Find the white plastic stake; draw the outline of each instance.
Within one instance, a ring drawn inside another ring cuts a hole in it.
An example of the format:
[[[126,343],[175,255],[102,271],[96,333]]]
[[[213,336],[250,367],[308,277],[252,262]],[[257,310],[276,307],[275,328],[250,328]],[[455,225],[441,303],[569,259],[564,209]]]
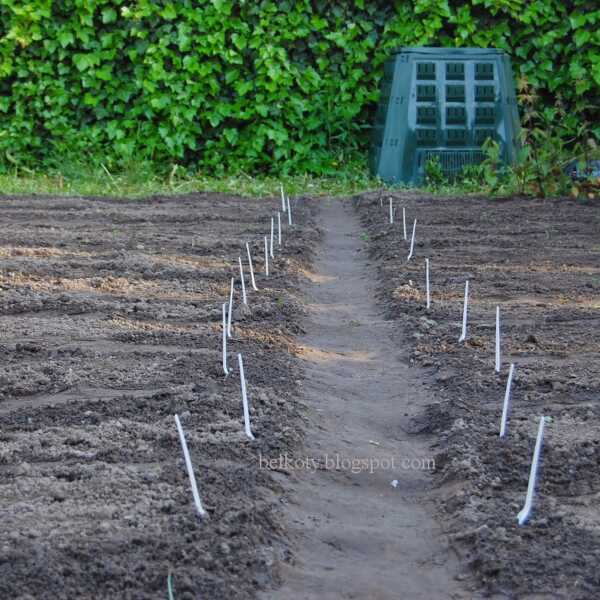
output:
[[[405,207],[402,208],[403,220],[403,238],[406,242],[407,238],[406,221],[406,211]]]
[[[499,374],[501,367],[501,360],[500,337],[500,309],[498,305],[496,308],[496,328],[495,351],[495,371]]]
[[[535,447],[531,465],[529,479],[525,503],[523,508],[517,515],[518,524],[521,525],[525,524],[529,519],[533,505],[539,460],[541,453],[543,439],[544,429],[546,419],[545,415],[540,417]]]
[[[202,505],[200,498],[194,473],[183,429],[178,415],[174,416],[179,435],[185,462],[190,482],[194,502],[199,515],[201,518],[209,517]]]
[[[265,276],[268,277],[269,275],[269,260],[268,243],[267,236],[265,236],[264,239],[264,245],[265,265]]]
[[[465,341],[467,336],[467,321],[468,307],[469,285],[469,280],[466,280],[465,286],[464,303],[463,309],[462,332],[460,337],[459,342]]]
[[[241,257],[239,257],[239,261],[240,277],[241,281],[242,293],[243,304],[247,305],[247,300],[245,284],[243,269]]]
[[[390,224],[393,224],[393,201],[391,197],[389,199],[389,220]]]
[[[501,418],[500,431],[499,435],[501,438],[505,437],[509,408],[510,410],[510,403],[511,389],[514,373],[515,364],[511,362],[508,377],[505,392],[502,414]]]
[[[281,246],[282,242],[282,238],[281,219],[281,213],[279,212],[277,213],[278,233],[278,246]]]
[[[234,283],[234,277],[231,278],[230,289],[228,308],[227,331],[228,337],[232,338],[232,309],[233,305]]]
[[[286,206],[284,189],[282,184],[280,184],[281,200],[282,207],[282,211],[285,212],[286,210]]]
[[[241,353],[238,353],[238,360],[240,376],[243,407],[244,422],[245,426],[245,433],[249,439],[254,440],[254,436],[251,431],[249,409],[244,371],[243,362]]]
[[[227,366],[227,324],[226,313],[227,305],[225,302],[222,306],[222,360],[223,370],[226,377],[229,373]]]
[[[292,217],[290,201],[289,196],[287,196],[287,205],[288,221],[288,225],[291,226],[292,226]]]
[[[428,258],[425,259],[426,267],[426,307],[429,311],[431,305],[430,290],[430,274],[429,267],[430,267]]]
[[[251,280],[251,284],[254,291],[258,291],[258,289],[256,285],[254,274],[253,264],[250,249],[249,244],[250,243],[246,242],[247,255],[248,257],[250,274]]]
[[[411,241],[409,254],[407,258],[407,263],[412,258],[414,249],[415,233],[416,229],[417,219],[415,219],[413,225]]]
[[[274,219],[272,216],[271,221],[270,242],[270,255],[273,260],[274,257],[273,247],[274,245]]]

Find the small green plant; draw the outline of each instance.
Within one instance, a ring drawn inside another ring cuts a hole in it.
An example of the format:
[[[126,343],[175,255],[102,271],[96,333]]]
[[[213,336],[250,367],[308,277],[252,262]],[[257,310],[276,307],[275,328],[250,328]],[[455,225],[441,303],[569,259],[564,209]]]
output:
[[[447,183],[439,158],[440,157],[434,156],[427,161],[424,169],[426,186],[431,189],[437,189]]]
[[[456,181],[456,185],[468,192],[484,192],[490,194],[509,194],[514,193],[514,180],[511,168],[505,165],[502,158],[502,148],[499,143],[491,138],[487,138],[481,147],[484,154],[484,159],[478,164],[474,164],[465,166]]]
[[[496,190],[506,173],[506,169],[503,169],[500,144],[491,138],[487,138],[482,146],[485,157],[480,166],[480,173],[485,184],[492,190]]]
[[[455,184],[458,188],[467,192],[476,192],[481,191],[483,184],[483,180],[481,170],[481,166],[476,164],[469,164],[465,166],[455,180]]]
[[[367,232],[361,232],[360,237],[361,240],[366,242],[367,241],[371,238]]]

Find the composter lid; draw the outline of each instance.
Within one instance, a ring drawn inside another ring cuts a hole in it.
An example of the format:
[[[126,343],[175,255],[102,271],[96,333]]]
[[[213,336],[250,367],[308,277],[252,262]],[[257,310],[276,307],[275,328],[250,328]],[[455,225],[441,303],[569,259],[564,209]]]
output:
[[[499,56],[504,54],[503,50],[495,48],[481,48],[463,47],[459,48],[445,47],[399,47],[394,50],[392,54],[407,54],[436,55],[441,58],[444,56],[479,57],[487,55]]]

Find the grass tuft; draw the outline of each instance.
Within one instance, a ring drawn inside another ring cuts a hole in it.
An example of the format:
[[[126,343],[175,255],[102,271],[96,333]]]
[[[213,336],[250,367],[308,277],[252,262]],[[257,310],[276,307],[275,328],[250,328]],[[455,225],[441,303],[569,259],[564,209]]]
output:
[[[159,170],[154,165],[146,163],[133,164],[114,172],[103,163],[95,164],[65,164],[59,170],[34,171],[29,169],[15,168],[0,174],[0,192],[7,195],[105,196],[110,197],[140,198],[155,195],[184,194],[198,192],[218,192],[249,197],[263,197],[279,195],[281,182],[289,195],[333,196],[345,196],[383,188],[382,182],[371,176],[363,165],[349,165],[333,177],[317,177],[308,175],[282,176],[259,175],[252,176],[242,172],[219,177],[200,172],[190,172],[176,165],[169,165],[167,169]]]

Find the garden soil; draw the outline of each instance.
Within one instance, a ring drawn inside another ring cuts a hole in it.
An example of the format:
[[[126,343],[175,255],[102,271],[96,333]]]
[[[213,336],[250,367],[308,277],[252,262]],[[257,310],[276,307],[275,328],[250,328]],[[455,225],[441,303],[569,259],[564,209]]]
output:
[[[255,200],[212,194],[138,200],[34,197],[0,198],[3,232],[0,247],[0,538],[0,597],[21,599],[166,598],[169,580],[175,599],[494,598],[595,598],[599,596],[600,522],[600,353],[600,210],[570,201],[452,199],[392,193],[397,222],[389,225],[388,194],[377,192],[342,201],[293,199],[294,226],[285,226],[268,279],[264,276],[264,238],[280,205],[277,199]],[[221,310],[247,241],[251,243],[259,292],[247,285],[249,305],[241,308],[237,289],[227,378],[221,367]],[[519,528],[515,518],[523,503],[539,417],[548,416],[536,501],[530,523]],[[195,512],[173,415],[180,415],[208,518],[202,521]],[[236,353],[243,353],[255,442],[244,435]],[[517,364],[507,439],[497,437],[509,362]],[[496,305],[501,308],[503,365],[499,374],[494,371],[494,322]],[[465,279],[471,286],[468,339],[458,343]],[[403,239],[401,207],[406,208],[409,234],[417,217],[415,256],[407,263],[409,241]],[[431,259],[432,308],[425,309],[424,258]]]
[[[407,364],[423,373],[430,400],[428,408],[413,423],[412,431],[433,435],[439,515],[453,548],[459,553],[465,571],[460,576],[466,584],[501,597],[590,599],[600,597],[600,574],[597,567],[600,556],[600,404],[600,206],[567,200],[497,199],[443,199],[404,194],[366,194],[353,199],[372,262],[378,274],[377,300],[405,346]],[[516,516],[523,506],[540,416],[547,417],[541,465],[531,522],[519,528]],[[516,365],[506,439],[499,439],[501,410],[510,362]],[[495,311],[500,306],[502,365],[499,374],[494,369]],[[470,285],[467,341],[459,344],[466,279]],[[402,207],[406,211],[408,237],[417,218],[414,256],[407,262],[410,240],[403,240]],[[426,310],[425,258],[431,261],[432,309]],[[389,223],[389,196],[396,214],[394,225]]]
[[[283,533],[272,511],[281,489],[267,471],[259,469],[259,456],[287,452],[300,440],[303,420],[297,398],[301,374],[291,353],[303,313],[298,288],[317,236],[314,219],[315,205],[308,200],[292,200],[294,227],[284,226],[282,248],[276,242],[269,280],[263,276],[264,236],[270,234],[270,221],[280,202],[199,194],[184,197],[137,200],[80,198],[1,197],[0,292],[0,530],[0,597],[13,599],[166,598],[168,576],[175,599],[249,598],[274,579],[275,546]],[[240,311],[240,289],[236,288],[233,336],[229,345],[230,376],[225,379],[221,366],[221,310],[228,298],[230,277],[238,277],[237,258],[245,258],[245,241],[252,243],[259,292],[252,291],[247,278],[249,309]],[[181,417],[208,520],[200,520],[195,512],[173,414]],[[249,442],[244,433],[236,352],[243,353],[255,442]]]

